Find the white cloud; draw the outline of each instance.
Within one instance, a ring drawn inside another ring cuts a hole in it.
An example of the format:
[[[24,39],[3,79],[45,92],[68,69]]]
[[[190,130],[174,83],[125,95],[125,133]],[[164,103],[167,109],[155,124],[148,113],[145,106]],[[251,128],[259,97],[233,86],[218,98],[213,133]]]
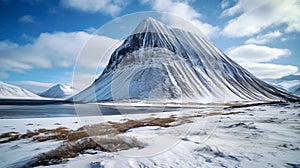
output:
[[[0,53],[1,57],[0,62],[0,72],[2,72],[2,77],[7,77],[6,73],[10,71],[14,72],[21,73],[34,68],[45,68],[68,67],[73,66],[75,62],[77,57],[80,53],[82,48],[85,49],[83,54],[88,54],[89,50],[93,57],[89,57],[85,58],[83,62],[80,62],[80,65],[87,68],[96,68],[95,64],[99,64],[94,60],[97,56],[97,54],[106,51],[109,46],[113,43],[118,42],[118,40],[114,40],[109,38],[96,35],[92,35],[85,32],[72,32],[68,33],[64,32],[57,32],[52,34],[48,33],[42,33],[37,39],[33,39],[32,43],[21,45],[7,41],[0,41]],[[85,44],[91,38],[92,43]]]
[[[29,15],[23,15],[25,16],[21,16],[18,21],[24,23],[36,23],[35,18],[33,16]]]
[[[288,65],[282,65],[266,63],[241,63],[241,65],[255,75],[260,78],[278,78],[292,74],[296,73],[298,70],[298,68],[294,66]]]
[[[260,35],[254,38],[251,38],[246,41],[246,44],[264,44],[272,41],[273,40],[282,36],[282,33],[279,31],[273,31],[275,32],[270,32],[264,35]]]
[[[250,45],[245,45],[234,48],[229,49],[228,54],[232,59],[248,70],[255,75],[261,78],[279,78],[286,75],[289,75],[298,71],[298,68],[294,66],[290,65],[282,65],[267,63],[266,62],[274,60],[282,57],[286,57],[292,53],[287,49],[273,48],[265,46],[260,46],[249,44]]]
[[[19,81],[15,82],[8,82],[21,87],[31,91],[35,93],[39,93],[44,91],[55,85],[54,83],[48,83],[33,81]]]
[[[77,89],[76,90],[80,91],[86,88],[92,84],[95,80],[96,79],[98,78],[98,75],[89,73],[84,73],[76,71],[74,72],[69,72],[68,75],[71,76],[72,76],[72,86]]]
[[[282,57],[290,55],[292,53],[287,49],[285,49],[273,48],[265,46],[259,46],[250,44],[248,45],[244,45],[234,48],[229,49],[228,54],[231,58],[240,63],[241,62],[265,62],[274,60],[279,58]]]
[[[104,69],[108,63],[111,55],[116,48],[120,46],[123,41],[121,40],[117,40],[106,37],[100,36],[92,36],[88,41],[82,49],[80,54],[77,58],[76,66],[74,70],[74,72],[68,74],[73,77],[72,78],[73,83],[72,84],[76,89],[81,90],[91,85],[94,80],[100,75],[98,74],[96,75],[100,67]]]
[[[81,51],[77,58],[76,62],[76,66],[90,69],[95,70],[99,68],[100,67],[104,67],[107,65],[111,55],[116,48],[120,46],[123,41],[109,38],[107,37],[94,35],[89,39],[81,50]]]
[[[232,16],[236,14],[241,13],[243,9],[243,3],[246,1],[239,0],[235,5],[230,8],[225,10],[221,13],[221,17]],[[224,9],[223,7],[222,9]],[[249,5],[248,6],[249,8]]]
[[[224,10],[221,16],[234,16],[240,14],[240,15],[230,20],[224,29],[222,34],[229,37],[242,37],[256,34],[270,27],[274,26],[285,25],[285,32],[300,32],[300,6],[298,0],[273,0],[269,1],[255,0],[238,0],[238,2],[232,7],[228,9]]]
[[[56,84],[52,83],[48,83],[33,81],[18,81],[18,84],[26,85],[30,85],[42,87],[47,87],[48,88],[53,86],[54,85]]]
[[[130,1],[114,0],[61,0],[60,3],[64,7],[76,9],[85,12],[91,12],[95,13],[96,12],[100,12],[106,14],[108,14],[114,16],[118,15],[122,10],[122,9],[126,7]]]
[[[21,35],[21,38],[25,40],[32,41],[34,39],[32,37],[24,33]]]
[[[228,7],[229,5],[229,0],[222,0],[221,4],[221,8],[224,9]]]
[[[92,34],[96,32],[97,30],[97,29],[93,27],[88,27],[90,28],[85,29],[86,32]]]
[[[189,5],[187,1],[163,0],[165,1],[157,0],[149,1],[145,0],[141,2],[144,3],[149,3],[151,6],[153,10],[160,12],[164,12],[172,14],[180,17],[190,22],[207,36],[209,37],[213,37],[219,30],[219,28],[217,27],[201,21],[202,16],[201,13],[197,12],[194,8]],[[183,23],[178,19],[172,17],[168,17],[168,15],[167,15],[162,18],[164,19],[170,23],[173,27],[176,27],[187,30],[193,30],[195,29],[190,27],[184,23]]]

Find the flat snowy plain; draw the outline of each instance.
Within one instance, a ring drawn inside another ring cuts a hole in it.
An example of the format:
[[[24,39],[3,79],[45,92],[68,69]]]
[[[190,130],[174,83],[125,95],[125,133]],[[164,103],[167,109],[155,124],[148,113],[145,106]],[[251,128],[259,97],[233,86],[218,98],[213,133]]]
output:
[[[122,115],[75,117],[25,118],[6,118],[0,119],[0,134],[14,131],[25,134],[28,129],[32,131],[43,128],[50,129],[54,129],[60,127],[66,127],[70,129],[75,130],[86,124],[114,122],[124,122],[129,119],[134,120],[139,120],[147,118],[165,118],[176,117],[181,119],[170,123],[170,127],[150,126],[142,126],[130,129],[125,132],[118,135],[123,138],[135,138],[142,148],[132,148],[128,150],[122,150],[114,152],[109,152],[93,149],[86,150],[75,157],[66,159],[62,163],[46,166],[50,167],[85,167],[89,168],[112,167],[226,167],[300,167],[300,103],[281,103],[237,108],[203,107],[199,109],[185,109],[160,113],[130,114]],[[61,145],[64,141],[54,140],[50,140],[42,142],[33,141],[33,138],[24,138],[22,139],[0,144],[0,167],[20,167],[40,154],[53,150]],[[6,139],[2,137],[1,141]]]

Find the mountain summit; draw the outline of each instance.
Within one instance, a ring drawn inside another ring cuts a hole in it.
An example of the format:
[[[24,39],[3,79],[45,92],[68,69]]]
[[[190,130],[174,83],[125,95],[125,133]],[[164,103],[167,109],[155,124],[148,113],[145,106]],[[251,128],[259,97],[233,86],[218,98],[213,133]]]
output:
[[[73,97],[74,101],[92,102],[136,99],[140,100],[163,101],[175,101],[205,103],[212,102],[247,101],[287,101],[298,101],[299,98],[288,93],[277,89],[257,78],[249,72],[228,57],[199,32],[197,34],[179,29],[170,27],[152,18],[147,18],[140,23],[133,32],[113,53],[108,64],[98,79],[89,87]]]
[[[45,91],[39,94],[39,95],[43,97],[54,98],[67,98],[73,95],[73,92],[75,92],[74,88],[71,86],[67,84],[59,84],[52,86],[52,87]]]

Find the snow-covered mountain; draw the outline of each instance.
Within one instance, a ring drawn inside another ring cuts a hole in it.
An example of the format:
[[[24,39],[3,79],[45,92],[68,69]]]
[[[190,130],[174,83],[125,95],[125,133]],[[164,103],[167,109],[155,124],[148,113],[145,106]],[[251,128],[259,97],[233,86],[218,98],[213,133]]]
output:
[[[286,90],[292,93],[299,94],[300,94],[300,75],[289,75],[276,79],[264,79],[268,82],[278,87]]]
[[[108,64],[98,79],[89,87],[73,97],[74,101],[92,102],[124,100],[133,99],[155,101],[175,101],[205,103],[212,102],[245,101],[262,101],[283,100],[298,101],[299,98],[284,91],[279,90],[256,77],[232,60],[216,47],[202,34],[197,34],[174,28],[167,26],[162,23],[151,18],[147,18],[141,22],[128,38],[113,53]]]
[[[73,95],[74,91],[75,92],[77,91],[71,86],[67,84],[59,84],[52,86],[52,87],[45,91],[39,94],[39,95],[43,97],[54,98],[67,98]]]
[[[288,81],[296,80],[300,81],[300,75],[296,75],[292,74],[293,75],[284,76],[278,79],[276,79],[277,82]]]
[[[42,99],[41,97],[25,89],[21,88],[20,87],[9,84],[2,82],[0,82],[0,99]]]
[[[300,85],[298,85],[296,89],[295,87],[295,90],[292,92],[295,94],[300,95]]]

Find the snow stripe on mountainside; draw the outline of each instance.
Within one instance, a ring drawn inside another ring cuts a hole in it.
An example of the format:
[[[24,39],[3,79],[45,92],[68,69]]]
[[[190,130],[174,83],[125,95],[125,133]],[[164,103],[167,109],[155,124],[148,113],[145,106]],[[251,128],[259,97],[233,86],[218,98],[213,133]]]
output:
[[[207,103],[214,102],[245,101],[299,101],[299,98],[286,92],[279,90],[257,78],[228,57],[200,33],[196,34],[167,26],[151,18],[147,18],[141,22],[133,32],[113,53],[107,66],[97,80],[89,87],[73,97],[73,101],[91,102],[125,100],[132,99],[163,102],[167,101]]]
[[[45,91],[39,94],[39,95],[43,97],[56,98],[67,98],[73,95],[74,92],[76,92],[73,87],[67,84],[59,84],[52,86],[52,87]]]
[[[0,82],[0,99],[42,99],[41,97],[25,89],[21,88],[17,86],[12,85],[2,82]]]

